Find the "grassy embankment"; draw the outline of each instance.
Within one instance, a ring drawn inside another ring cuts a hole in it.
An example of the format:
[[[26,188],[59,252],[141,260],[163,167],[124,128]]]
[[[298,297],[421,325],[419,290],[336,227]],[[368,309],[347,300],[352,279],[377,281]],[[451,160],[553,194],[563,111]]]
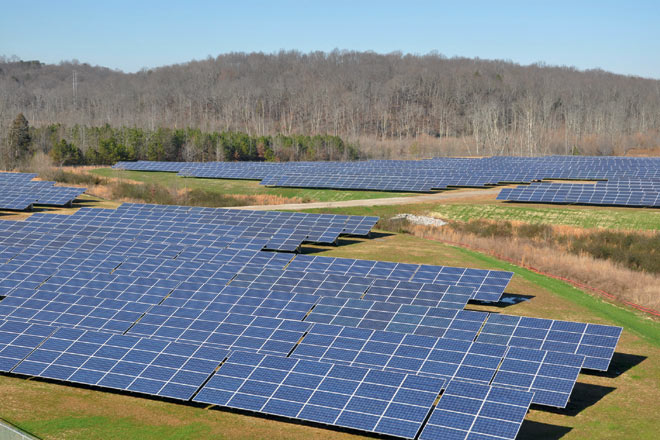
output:
[[[486,205],[490,211],[497,210],[502,218],[514,218],[519,209],[531,209],[493,202],[492,198],[488,203],[479,200],[472,206],[465,203],[421,204],[410,205],[359,207],[343,209],[318,209],[305,211],[380,216],[379,227],[390,231],[410,233],[420,237],[458,243],[496,255],[502,255],[526,265],[606,291],[623,300],[660,310],[660,279],[658,262],[660,258],[660,212],[646,209],[615,208],[612,214],[607,208],[591,207],[534,207],[534,221],[521,221],[499,220],[479,217]],[[390,221],[391,217],[400,212],[406,212],[444,218],[450,224],[442,227],[414,226],[405,221]],[[458,205],[464,214],[458,220],[438,215],[439,211],[449,210]],[[590,227],[600,221],[608,217],[612,218],[607,227]],[[570,217],[572,225],[565,225]]]

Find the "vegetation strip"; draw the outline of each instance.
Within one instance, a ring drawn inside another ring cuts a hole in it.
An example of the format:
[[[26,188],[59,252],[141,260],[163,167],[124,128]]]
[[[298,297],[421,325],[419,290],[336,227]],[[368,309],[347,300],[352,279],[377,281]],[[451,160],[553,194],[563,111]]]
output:
[[[516,261],[497,253],[483,249],[476,248],[462,243],[436,238],[431,239],[450,245],[469,249],[476,252],[485,253],[507,262],[511,263],[541,275],[549,277],[566,282],[583,289],[587,289],[606,297],[614,301],[618,301],[628,306],[649,314],[660,317],[660,312],[653,309],[642,306],[626,300],[619,299],[615,296],[603,290],[560,276],[545,272],[532,266],[527,265],[523,262]]]

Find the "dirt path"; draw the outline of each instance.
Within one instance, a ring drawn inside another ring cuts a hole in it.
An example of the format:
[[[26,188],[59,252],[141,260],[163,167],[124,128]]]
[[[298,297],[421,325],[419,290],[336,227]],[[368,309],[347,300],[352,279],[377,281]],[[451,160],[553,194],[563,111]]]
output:
[[[260,205],[236,207],[238,209],[261,210],[300,210],[305,209],[328,208],[389,205],[399,205],[421,203],[430,203],[438,201],[453,199],[457,199],[495,195],[499,193],[501,187],[491,189],[462,191],[451,191],[407,197],[399,197],[372,199],[351,200],[345,201],[321,202],[303,203],[272,205]]]

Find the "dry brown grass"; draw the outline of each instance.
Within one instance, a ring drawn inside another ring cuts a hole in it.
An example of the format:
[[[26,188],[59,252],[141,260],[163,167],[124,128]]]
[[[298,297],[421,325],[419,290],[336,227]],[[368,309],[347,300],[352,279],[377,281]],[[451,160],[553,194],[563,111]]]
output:
[[[265,194],[233,194],[226,195],[226,199],[231,200],[231,206],[266,205],[278,205],[292,203],[304,203],[303,199],[296,197],[285,197],[277,195]],[[87,191],[88,194],[104,199],[125,202],[143,203],[145,200],[123,195],[117,191],[117,184],[121,181],[118,179],[110,179],[106,184],[91,186]],[[180,188],[165,188],[171,197],[171,201],[175,203],[184,205],[189,204],[189,195],[195,190]],[[143,183],[135,181],[121,180],[122,183],[129,183],[135,185],[146,185]]]
[[[279,195],[261,194],[248,195],[242,194],[235,194],[231,196],[237,200],[241,200],[250,201],[249,205],[277,205],[293,203],[302,203],[306,201],[299,197],[284,197]]]
[[[502,255],[524,266],[531,266],[541,271],[582,283],[609,293],[621,300],[628,301],[660,311],[660,277],[650,274],[631,270],[610,261],[598,259],[585,255],[574,255],[557,248],[546,245],[542,242],[516,237],[480,237],[473,234],[461,233],[445,227],[410,226],[409,230],[412,234],[422,238],[454,242],[484,251],[491,254]]]
[[[107,200],[114,200],[122,202],[144,202],[145,200],[127,196],[123,196],[118,189],[119,184],[139,185],[142,186],[147,184],[136,180],[116,177],[102,177],[102,184],[94,185],[67,183],[63,185],[70,186],[86,187],[88,194]],[[291,203],[301,203],[305,201],[302,198],[296,197],[284,197],[279,195],[263,194],[226,194],[227,198],[234,202],[235,205],[277,205]],[[173,187],[162,188],[170,194],[172,201],[185,205],[190,195],[195,189]],[[94,166],[88,166],[86,167],[62,167],[61,170],[65,172],[80,175],[90,175],[89,171],[98,168]]]

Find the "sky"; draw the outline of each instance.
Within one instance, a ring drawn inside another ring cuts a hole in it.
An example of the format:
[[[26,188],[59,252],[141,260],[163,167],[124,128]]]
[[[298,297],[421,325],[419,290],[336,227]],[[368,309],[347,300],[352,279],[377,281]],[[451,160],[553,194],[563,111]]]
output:
[[[194,0],[70,1],[65,0],[31,1],[0,0],[0,54],[50,63],[76,59],[81,62],[132,72],[142,69],[184,62],[230,52],[329,51],[336,49],[423,54],[435,51],[446,56],[507,60],[522,64],[542,63],[588,69],[598,68],[617,73],[660,79],[660,1],[561,0],[493,1],[351,0],[313,1]]]

